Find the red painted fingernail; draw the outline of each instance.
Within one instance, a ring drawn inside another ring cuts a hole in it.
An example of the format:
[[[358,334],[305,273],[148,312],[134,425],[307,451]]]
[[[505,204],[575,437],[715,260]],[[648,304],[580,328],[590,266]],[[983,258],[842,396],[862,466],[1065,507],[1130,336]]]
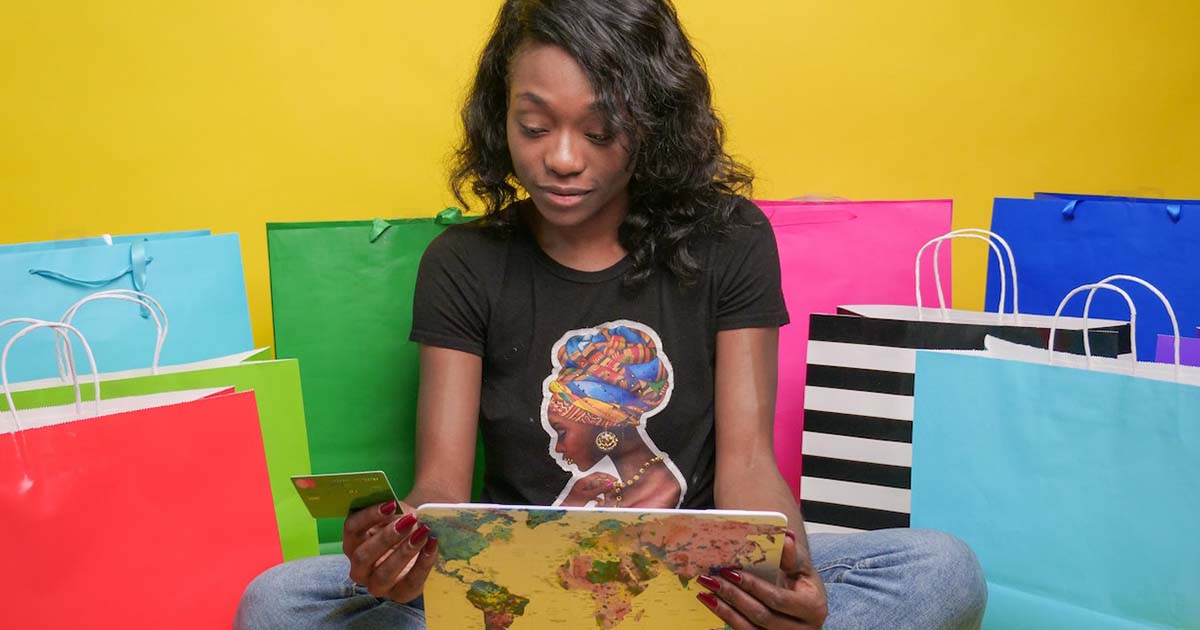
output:
[[[737,584],[741,584],[743,578],[740,573],[732,569],[726,568],[722,568],[719,573],[725,579],[736,585]]]
[[[789,530],[785,530],[785,536],[789,539],[790,539],[794,542],[796,542],[796,535],[793,531]]]
[[[429,535],[430,529],[427,525],[421,524],[413,533],[409,540],[409,544],[416,547],[423,546],[425,543]]]
[[[397,507],[397,503],[394,501],[390,501],[380,506],[380,512],[384,515],[391,515],[396,512]]]
[[[718,604],[717,597],[710,593],[698,593],[696,597],[712,611],[716,611]]]
[[[403,533],[416,521],[416,517],[412,514],[406,514],[396,522],[394,528],[397,533]]]
[[[437,545],[438,540],[435,535],[430,534],[428,539],[423,548],[423,553],[427,554],[431,554],[435,552]]]
[[[696,579],[701,585],[711,591],[716,592],[720,591],[720,582],[711,576],[705,575],[701,575]]]

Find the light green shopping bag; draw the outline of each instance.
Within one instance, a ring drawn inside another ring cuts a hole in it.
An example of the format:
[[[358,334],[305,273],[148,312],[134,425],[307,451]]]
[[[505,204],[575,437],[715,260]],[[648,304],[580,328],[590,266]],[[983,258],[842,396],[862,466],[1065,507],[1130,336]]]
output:
[[[418,266],[426,247],[446,226],[464,221],[457,209],[447,209],[435,218],[363,221],[267,224],[267,231],[276,355],[300,359],[311,461],[314,474],[382,469],[401,498],[411,489],[415,459],[415,420],[419,364],[417,344],[410,342],[413,294]],[[341,553],[342,519],[323,519],[317,523],[322,553]],[[481,487],[482,460],[477,457],[475,488]]]
[[[311,473],[299,371],[296,360],[274,361],[247,361],[222,367],[175,371],[164,370],[158,375],[134,376],[102,375],[101,395],[104,399],[216,387],[235,387],[237,391],[253,391],[257,402],[268,470],[284,560],[316,555],[318,551],[315,522],[309,514],[291,484],[289,476]],[[74,389],[68,384],[27,390],[18,384],[12,396],[19,409],[68,404],[74,400]],[[204,483],[206,470],[196,470],[196,483]],[[84,400],[91,400],[92,388],[83,387]],[[168,444],[164,448],[186,449],[188,444]],[[0,396],[0,410],[8,411],[6,402]],[[213,468],[222,466],[222,461],[212,461]]]

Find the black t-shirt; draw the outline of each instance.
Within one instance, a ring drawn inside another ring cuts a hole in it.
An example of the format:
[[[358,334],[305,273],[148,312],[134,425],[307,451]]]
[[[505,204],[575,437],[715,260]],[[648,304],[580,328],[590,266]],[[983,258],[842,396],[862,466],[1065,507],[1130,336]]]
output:
[[[703,269],[696,282],[683,288],[667,268],[659,269],[633,293],[621,285],[628,258],[603,271],[583,272],[560,265],[542,251],[527,228],[518,228],[506,239],[472,223],[451,227],[433,241],[421,261],[415,292],[412,341],[481,355],[483,370],[479,426],[484,440],[486,467],[483,501],[508,504],[712,508],[715,465],[714,392],[716,337],[718,330],[781,326],[789,321],[781,292],[778,254],[772,230],[762,211],[748,201],[739,200],[733,229],[722,238],[711,237],[694,249]]]

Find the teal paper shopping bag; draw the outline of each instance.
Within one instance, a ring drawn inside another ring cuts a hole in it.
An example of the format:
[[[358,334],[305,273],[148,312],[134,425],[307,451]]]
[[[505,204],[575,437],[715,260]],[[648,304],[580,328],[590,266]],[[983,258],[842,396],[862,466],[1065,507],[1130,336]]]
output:
[[[162,347],[161,365],[175,365],[235,354],[253,348],[239,240],[236,234],[171,237],[167,238],[0,253],[0,320],[17,317],[57,321],[78,301],[100,290],[135,289],[155,298],[170,315],[170,340]],[[146,367],[155,353],[156,325],[143,308],[134,304],[109,301],[83,307],[72,323],[86,335],[97,355],[100,371],[111,372]],[[11,380],[15,382],[58,376],[55,364],[42,359],[54,353],[53,335],[32,339],[13,348]],[[0,345],[11,337],[12,331],[0,331]]]
[[[210,230],[192,230],[175,232],[122,235],[109,235],[58,240],[7,244],[0,244],[0,255],[38,251],[71,249],[80,247],[127,244],[138,241],[193,237],[211,235]]]
[[[984,628],[1200,628],[1200,538],[1195,535],[1200,518],[1200,378],[1183,370],[1182,383],[1077,368],[979,356],[918,352],[915,385],[912,493],[912,526],[945,530],[965,540],[979,556],[992,592]]]

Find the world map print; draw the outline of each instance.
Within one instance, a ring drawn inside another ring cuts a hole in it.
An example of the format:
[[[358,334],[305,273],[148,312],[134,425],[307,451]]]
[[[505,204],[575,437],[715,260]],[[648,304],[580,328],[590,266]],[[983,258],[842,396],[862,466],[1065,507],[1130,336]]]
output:
[[[715,512],[672,510],[583,510],[488,507],[424,506],[417,515],[439,539],[439,558],[425,586],[426,621],[430,628],[479,628],[487,630],[521,630],[527,628],[724,628],[723,624],[694,598],[702,590],[694,578],[731,565],[773,579],[784,540],[785,520],[781,515],[744,515],[721,517]]]

